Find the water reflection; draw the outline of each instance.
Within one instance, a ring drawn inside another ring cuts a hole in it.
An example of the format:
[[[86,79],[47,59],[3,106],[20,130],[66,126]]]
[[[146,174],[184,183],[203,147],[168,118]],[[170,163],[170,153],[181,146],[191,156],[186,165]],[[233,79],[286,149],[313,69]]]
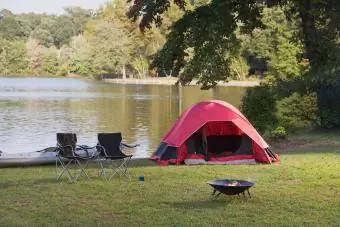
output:
[[[69,78],[8,78],[0,77],[0,150],[11,153],[32,151],[55,145],[55,132],[77,132],[79,144],[85,144],[92,145],[96,144],[96,132],[114,132],[119,131],[123,133],[124,140],[129,143],[138,143],[142,145],[135,150],[136,157],[144,157],[149,155],[158,145],[161,139],[181,113],[192,104],[202,100],[211,99],[219,99],[224,100],[239,107],[241,97],[244,92],[244,88],[228,87],[221,87],[206,91],[202,91],[193,86],[181,88],[161,85],[128,85],[106,84],[100,82]]]

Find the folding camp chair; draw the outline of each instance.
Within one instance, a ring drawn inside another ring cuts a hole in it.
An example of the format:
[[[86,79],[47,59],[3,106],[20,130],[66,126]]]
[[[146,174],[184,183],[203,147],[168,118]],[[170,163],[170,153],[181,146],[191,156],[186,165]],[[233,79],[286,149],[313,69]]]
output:
[[[127,155],[122,152],[122,148],[134,148],[140,145],[129,145],[122,143],[122,133],[98,133],[98,138],[97,151],[99,155],[97,159],[100,165],[99,175],[106,177],[109,180],[114,176],[118,174],[126,177],[130,180],[130,174],[128,170],[128,165],[133,155]],[[106,174],[108,169],[112,174]]]
[[[91,158],[88,154],[87,150],[83,146],[76,146],[77,140],[76,134],[70,133],[57,133],[56,164],[56,179],[58,180],[62,177],[64,173],[66,173],[71,183],[77,181],[79,177],[84,176],[87,180],[89,177],[85,170]],[[76,164],[79,170],[72,174],[70,167],[72,163]],[[76,151],[82,154],[76,153]]]

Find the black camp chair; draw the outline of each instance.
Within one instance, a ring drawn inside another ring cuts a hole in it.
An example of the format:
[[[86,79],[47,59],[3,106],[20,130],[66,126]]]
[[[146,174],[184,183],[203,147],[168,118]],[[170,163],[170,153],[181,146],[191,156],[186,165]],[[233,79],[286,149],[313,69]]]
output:
[[[118,174],[126,177],[130,180],[130,175],[128,169],[128,165],[133,155],[127,155],[122,152],[122,148],[133,148],[139,146],[139,144],[135,145],[128,145],[122,142],[122,133],[98,133],[98,138],[97,151],[99,154],[97,158],[100,164],[100,169],[99,174],[105,177],[109,180],[114,176]],[[110,169],[112,172],[108,176],[106,173],[107,169]]]
[[[89,161],[92,157],[89,156],[87,151],[85,147],[76,145],[77,141],[77,136],[73,133],[57,133],[57,137],[56,158],[56,177],[58,181],[62,177],[64,173],[67,173],[68,179],[69,177],[70,182],[74,182],[78,180],[79,177],[83,176],[88,179],[90,178],[85,171]],[[79,169],[80,170],[73,174],[72,173],[69,168],[72,163],[76,164]],[[84,164],[81,163],[84,162]],[[80,154],[77,153],[82,153]]]

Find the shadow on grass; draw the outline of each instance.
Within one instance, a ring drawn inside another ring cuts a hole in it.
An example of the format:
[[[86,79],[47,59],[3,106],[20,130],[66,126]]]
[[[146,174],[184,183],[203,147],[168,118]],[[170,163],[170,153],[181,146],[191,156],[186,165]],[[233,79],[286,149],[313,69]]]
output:
[[[1,182],[0,183],[0,188],[3,189],[7,189],[12,187],[16,187],[20,184],[16,181],[3,181]]]
[[[293,135],[286,140],[280,141],[268,141],[272,146],[273,151],[282,155],[286,154],[290,154],[325,153],[329,153],[340,154],[340,140],[339,142],[340,135],[340,131],[312,131],[312,132]]]
[[[248,202],[249,198],[240,197],[236,196],[225,196],[221,195],[220,197],[216,198],[212,196],[207,195],[207,199],[203,200],[191,201],[186,201],[166,202],[165,204],[181,209],[214,209],[231,204]]]
[[[129,167],[159,167],[159,165],[154,161],[152,161],[147,158],[139,158],[137,159],[131,159],[131,161]]]
[[[19,180],[21,181],[15,180],[9,180],[0,182],[0,188],[3,189],[15,187],[21,186],[19,187],[25,186],[30,187],[34,185],[38,185],[53,184],[59,184],[59,182],[54,178],[40,178],[42,179],[32,180]]]
[[[331,154],[340,155],[340,150],[339,146],[329,146],[327,147],[321,147],[307,148],[303,148],[290,151],[281,151],[277,153],[281,156],[290,155],[291,155],[316,154]]]
[[[2,165],[0,168],[5,169],[14,169],[33,168],[37,167],[46,168],[51,168],[55,167],[55,162],[51,163],[39,164],[20,164]],[[129,164],[129,168],[140,167],[158,167],[157,163],[148,159],[148,158],[138,158],[134,159],[131,159],[130,163]],[[99,164],[94,161],[91,161],[87,168],[90,169],[94,169],[99,168]]]
[[[54,183],[56,184],[61,183],[54,178],[40,178],[42,179],[38,179],[34,181],[31,182],[34,184],[49,184]]]

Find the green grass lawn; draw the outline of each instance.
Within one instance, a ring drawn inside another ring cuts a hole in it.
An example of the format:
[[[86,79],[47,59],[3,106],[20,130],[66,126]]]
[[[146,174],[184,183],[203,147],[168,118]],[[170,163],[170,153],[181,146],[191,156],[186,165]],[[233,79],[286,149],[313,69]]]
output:
[[[90,168],[88,172],[94,178],[89,181],[82,180],[72,184],[68,183],[67,179],[58,183],[54,181],[54,166],[50,166],[0,169],[0,226],[35,226],[39,225],[50,226],[182,226],[292,226],[339,226],[340,222],[340,146],[336,142],[339,137],[329,137],[315,136],[322,141],[334,141],[328,143],[322,142],[312,146],[296,146],[292,148],[286,147],[281,151],[281,162],[273,165],[226,165],[204,166],[170,166],[164,167],[139,165],[135,163],[135,167],[130,168],[132,177],[130,181],[117,177],[110,181],[106,181],[97,177],[97,168]],[[205,182],[217,178],[225,178],[250,179],[256,183],[250,190],[252,198],[248,199],[222,195],[215,200],[211,196],[212,188]],[[305,141],[315,142],[315,137],[301,138]],[[145,182],[137,181],[140,174],[145,176]]]

